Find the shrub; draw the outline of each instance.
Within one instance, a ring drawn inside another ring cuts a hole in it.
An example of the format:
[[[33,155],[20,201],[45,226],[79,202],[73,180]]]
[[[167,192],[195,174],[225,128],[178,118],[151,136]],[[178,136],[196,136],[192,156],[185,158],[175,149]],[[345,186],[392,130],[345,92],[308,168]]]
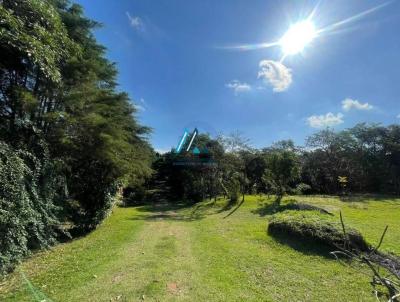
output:
[[[94,228],[100,225],[103,220],[110,215],[112,208],[116,201],[116,197],[119,186],[119,184],[120,183],[116,182],[104,189],[103,193],[102,206],[97,210],[96,214],[93,219]]]
[[[192,175],[194,176],[190,176],[186,179],[185,180],[183,185],[184,191],[183,199],[187,201],[189,203],[197,203],[202,201],[204,197],[204,184],[200,177],[200,179],[196,179],[196,175]]]
[[[312,190],[311,186],[307,184],[303,183],[299,183],[294,190],[294,193],[300,195],[306,194],[311,192]]]
[[[346,235],[344,235],[341,224],[338,219],[336,219],[328,215],[323,215],[319,212],[315,211],[286,211],[273,215],[270,219],[268,227],[268,233],[274,236],[281,234],[293,235],[294,237],[308,241],[312,241],[319,242],[334,248],[345,246],[347,244],[348,248],[360,251],[368,251],[370,248],[360,233],[354,229],[346,228]]]
[[[120,184],[118,181],[110,184],[103,184],[103,188],[100,188],[100,184],[89,189],[84,193],[88,195],[88,203],[83,205],[80,201],[73,204],[70,210],[71,215],[69,217],[74,226],[70,231],[73,236],[81,236],[97,228],[112,211],[113,206],[117,203],[117,194]]]

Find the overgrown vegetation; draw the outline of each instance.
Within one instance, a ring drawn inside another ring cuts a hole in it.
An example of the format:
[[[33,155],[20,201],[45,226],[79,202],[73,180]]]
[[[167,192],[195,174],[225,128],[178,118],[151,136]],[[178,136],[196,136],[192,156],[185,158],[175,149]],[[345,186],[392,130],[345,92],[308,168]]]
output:
[[[41,159],[26,151],[14,150],[4,143],[0,143],[0,241],[0,274],[10,270],[19,259],[28,254],[30,250],[47,247],[53,244],[63,232],[60,225],[60,209],[59,202],[65,199],[64,191],[65,179],[59,177],[57,173],[57,163],[50,160],[45,152]]]
[[[12,269],[12,264],[33,249],[47,247],[66,234],[62,227],[63,223],[72,227],[75,234],[92,230],[105,218],[112,205],[114,196],[118,188],[124,186],[140,186],[151,172],[150,165],[152,151],[146,139],[149,129],[138,124],[135,115],[135,110],[127,94],[116,91],[116,66],[105,58],[105,48],[97,43],[92,32],[99,24],[85,17],[81,7],[66,0],[24,0],[12,1],[5,0],[0,2],[0,146],[1,157],[0,170],[1,177],[0,188],[0,273]]]

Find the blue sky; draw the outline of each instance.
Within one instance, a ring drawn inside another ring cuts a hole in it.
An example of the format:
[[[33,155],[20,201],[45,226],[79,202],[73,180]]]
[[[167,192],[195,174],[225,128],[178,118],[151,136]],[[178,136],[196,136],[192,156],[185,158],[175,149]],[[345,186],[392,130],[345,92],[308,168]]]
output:
[[[359,122],[377,122],[386,125],[400,122],[400,1],[394,1],[368,14],[319,35],[300,53],[288,56],[281,63],[282,50],[279,46],[245,51],[228,48],[235,45],[272,42],[279,40],[292,24],[307,18],[318,2],[312,1],[204,0],[200,1],[178,0],[117,0],[78,0],[89,17],[103,23],[104,27],[96,31],[97,39],[107,47],[109,59],[118,64],[120,89],[127,92],[139,108],[138,116],[142,123],[154,128],[150,140],[157,150],[167,150],[176,145],[184,129],[197,127],[212,134],[227,133],[238,130],[251,140],[253,147],[266,146],[278,140],[292,138],[297,144],[303,144],[306,137],[319,129],[329,126],[339,130],[353,126]],[[385,3],[385,1],[359,0],[320,1],[312,20],[315,27],[320,29]]]

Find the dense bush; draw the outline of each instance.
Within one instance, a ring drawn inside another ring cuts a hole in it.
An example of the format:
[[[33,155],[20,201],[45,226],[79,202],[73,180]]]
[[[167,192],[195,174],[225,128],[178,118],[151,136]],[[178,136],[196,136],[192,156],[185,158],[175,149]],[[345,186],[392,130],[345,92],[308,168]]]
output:
[[[123,204],[126,206],[132,206],[141,205],[145,203],[148,195],[150,195],[150,191],[149,193],[144,186],[139,186],[135,187],[128,187],[124,189],[123,196]]]
[[[57,218],[57,213],[59,209],[55,204],[61,197],[64,188],[62,179],[53,173],[57,167],[45,156],[42,160],[29,152],[20,150],[14,150],[4,143],[0,142],[0,274],[10,270],[19,259],[28,254],[30,250],[47,247],[55,243],[60,229],[60,223]]]
[[[361,251],[365,251],[369,250],[369,246],[359,232],[350,228],[346,228],[346,236],[343,232],[341,224],[338,219],[331,216],[322,214],[316,211],[286,211],[273,215],[270,219],[268,227],[268,233],[274,236],[285,234],[291,235],[301,240],[318,242],[329,246],[335,249],[339,246],[342,247],[349,243],[349,248]]]

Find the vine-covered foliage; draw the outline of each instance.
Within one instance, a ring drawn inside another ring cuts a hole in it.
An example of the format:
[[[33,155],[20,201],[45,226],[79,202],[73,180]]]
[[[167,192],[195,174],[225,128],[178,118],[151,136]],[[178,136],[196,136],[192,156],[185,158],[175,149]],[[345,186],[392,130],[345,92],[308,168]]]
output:
[[[55,205],[63,196],[65,187],[62,178],[55,174],[57,163],[53,163],[44,153],[42,159],[40,159],[28,151],[16,150],[4,143],[0,143],[0,273],[3,273],[11,268],[14,262],[18,261],[21,257],[27,255],[30,250],[47,247],[53,244],[61,231],[58,216],[60,208]]]

